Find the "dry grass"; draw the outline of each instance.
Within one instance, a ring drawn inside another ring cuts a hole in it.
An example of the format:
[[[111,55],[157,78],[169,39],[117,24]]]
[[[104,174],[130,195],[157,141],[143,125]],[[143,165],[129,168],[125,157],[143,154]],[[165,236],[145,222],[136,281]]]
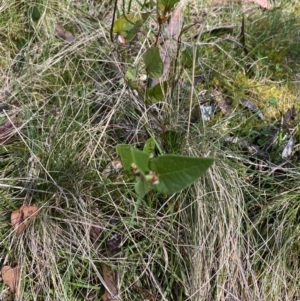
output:
[[[126,84],[123,72],[140,60],[148,41],[142,36],[129,47],[110,42],[109,34],[112,10],[110,2],[50,1],[19,3],[9,0],[0,5],[0,101],[10,106],[1,112],[1,121],[15,117],[17,139],[13,144],[1,145],[0,197],[0,252],[1,264],[22,267],[21,290],[23,300],[99,300],[109,286],[106,270],[110,269],[119,292],[119,300],[250,300],[299,300],[299,199],[298,195],[299,165],[296,155],[283,168],[282,174],[274,172],[274,167],[282,163],[279,153],[286,140],[280,138],[267,159],[251,154],[248,150],[228,141],[230,135],[246,139],[251,144],[257,138],[255,134],[264,124],[240,108],[239,101],[246,97],[257,104],[269,119],[266,127],[277,124],[287,107],[282,95],[290,95],[299,110],[298,84],[299,26],[297,19],[298,4],[281,1],[279,10],[267,11],[247,7],[247,45],[251,54],[246,55],[224,36],[201,34],[194,39],[195,27],[182,37],[182,46],[199,45],[199,56],[193,71],[177,69],[181,75],[172,96],[161,101],[159,117],[155,115]],[[212,156],[216,158],[215,164],[199,182],[181,193],[168,197],[152,193],[139,205],[132,184],[121,174],[107,168],[116,157],[115,146],[119,143],[131,143],[140,148],[150,135],[156,137],[163,150],[197,156]],[[202,1],[185,12],[188,22],[200,17],[204,31],[226,23],[235,25],[233,36],[237,40],[243,7],[234,3],[211,6]],[[229,100],[233,113],[224,116],[218,112],[208,123],[199,118],[187,127],[190,111],[203,97],[212,103],[211,89],[217,89]],[[39,214],[21,236],[17,236],[10,224],[10,213],[24,204],[38,204]],[[73,43],[68,43],[55,36],[54,29],[57,23],[76,37]],[[40,19],[34,22],[27,16],[28,8],[36,4],[41,13]],[[163,141],[161,123],[166,131],[176,132],[177,141]],[[0,300],[8,300],[10,296],[8,287],[1,284]],[[296,125],[293,129],[295,142],[299,140],[299,130]],[[192,73],[204,77],[195,84],[192,78]],[[253,67],[250,73],[244,72],[248,63]],[[273,106],[268,102],[276,98],[278,106]],[[135,0],[131,7],[140,7]]]

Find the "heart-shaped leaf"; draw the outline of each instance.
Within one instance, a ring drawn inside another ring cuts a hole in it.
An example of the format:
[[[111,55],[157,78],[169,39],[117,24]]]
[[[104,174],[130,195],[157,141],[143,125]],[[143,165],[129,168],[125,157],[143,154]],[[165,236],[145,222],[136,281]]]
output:
[[[149,160],[149,156],[150,155],[145,152],[139,150],[129,145],[123,144],[119,144],[121,145],[117,145],[117,152],[121,159],[123,168],[126,171],[135,173],[134,169],[136,168],[138,169],[137,171],[142,173],[144,176],[149,170],[148,166]]]
[[[34,205],[32,206],[24,206],[20,207],[20,209],[13,211],[11,215],[11,223],[13,227],[16,231],[18,235],[22,234],[28,225],[29,221],[38,215],[38,207]]]
[[[150,78],[160,78],[163,73],[163,64],[158,47],[152,47],[154,48],[147,49],[143,56],[144,61],[146,70]]]
[[[163,83],[159,83],[152,87],[148,89],[147,90],[147,96],[151,101],[153,103],[157,103],[155,102],[161,101],[164,99],[168,89],[168,84],[165,80]]]
[[[117,282],[118,276],[118,272],[113,270],[111,267],[103,263],[101,265],[102,270],[102,274],[104,281],[106,285],[105,288],[105,292],[102,296],[101,299],[103,301],[116,300],[118,293],[118,286]]]
[[[149,166],[150,170],[156,173],[158,177],[158,184],[155,184],[155,189],[162,193],[169,194],[175,193],[187,187],[196,181],[201,176],[206,172],[209,167],[213,164],[214,160],[211,158],[204,158],[192,157],[173,155],[164,155],[150,160]]]
[[[20,285],[20,279],[21,271],[20,267],[17,267],[13,268],[9,266],[3,266],[3,267],[1,270],[2,278],[4,283],[9,286],[10,290],[12,293],[18,295],[16,296],[20,296],[20,289],[19,291]]]
[[[113,28],[113,32],[119,34],[125,38],[126,38],[129,43],[135,36],[139,31],[141,27],[145,22],[150,14],[151,13],[144,13],[140,15],[138,15],[128,14],[118,19],[114,22]]]
[[[194,52],[192,47],[186,47],[181,53],[181,59],[180,61],[182,65],[186,68],[192,68],[195,60],[196,63],[198,61],[195,59],[194,58]],[[196,53],[195,53],[196,55],[198,54]]]

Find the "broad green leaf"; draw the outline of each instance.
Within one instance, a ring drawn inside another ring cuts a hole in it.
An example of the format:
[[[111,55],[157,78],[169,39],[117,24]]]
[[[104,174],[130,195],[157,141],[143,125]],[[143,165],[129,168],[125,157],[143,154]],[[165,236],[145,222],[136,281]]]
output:
[[[18,49],[18,50],[22,50],[22,49],[26,44],[26,40],[22,38],[20,38],[16,41],[16,45]]]
[[[143,177],[140,177],[135,184],[135,191],[137,194],[141,199],[149,192],[150,188],[149,184],[147,183]]]
[[[141,27],[145,22],[150,14],[151,13],[144,13],[140,15],[138,15],[128,14],[118,19],[114,22],[113,28],[113,32],[121,35],[127,39],[130,42],[135,36],[139,31]]]
[[[121,144],[117,145],[117,152],[121,159],[122,165],[125,171],[132,172],[132,168],[134,163],[139,170],[144,176],[149,170],[148,166],[149,162],[149,154],[146,153],[137,149],[132,146],[124,144]]]
[[[154,153],[156,144],[154,138],[150,137],[152,138],[149,138],[146,142],[144,146],[143,151],[144,152],[148,154],[150,158],[153,158],[154,157]]]
[[[150,160],[149,165],[149,169],[157,174],[159,179],[159,183],[152,186],[161,193],[170,194],[178,192],[187,187],[196,181],[201,176],[202,176],[213,163],[214,160],[211,158],[206,158],[190,157],[174,155],[164,155]]]
[[[188,47],[182,51],[181,56],[181,64],[186,68],[192,68],[193,66],[194,59],[193,58],[193,49],[190,47]]]
[[[133,89],[137,88],[137,68],[128,68],[128,70],[126,72],[125,77],[127,80],[129,87],[133,88]]]
[[[180,61],[182,65],[186,68],[192,68],[194,64],[194,60],[197,64],[197,62],[199,55],[199,48],[195,49],[192,47],[187,47],[181,52],[181,56]],[[196,56],[195,58],[193,57]]]
[[[127,70],[125,75],[128,80],[136,80],[137,74],[137,69],[135,68],[128,68],[128,70]]]
[[[163,64],[162,60],[160,56],[159,49],[158,47],[154,47],[154,48],[147,49],[143,56],[144,61],[146,70],[150,78],[159,78],[163,73]]]
[[[147,90],[147,97],[152,101],[150,102],[155,103],[159,101],[162,101],[164,98],[168,88],[168,84],[165,80],[165,82],[156,84],[155,86],[148,89]]]
[[[29,8],[29,14],[30,14],[33,21],[38,21],[40,19],[41,15],[39,10],[37,6],[32,6],[34,7]]]
[[[170,11],[171,11],[171,10],[175,5],[175,4],[179,2],[179,0],[159,0],[158,3],[159,8],[162,12],[166,13]]]

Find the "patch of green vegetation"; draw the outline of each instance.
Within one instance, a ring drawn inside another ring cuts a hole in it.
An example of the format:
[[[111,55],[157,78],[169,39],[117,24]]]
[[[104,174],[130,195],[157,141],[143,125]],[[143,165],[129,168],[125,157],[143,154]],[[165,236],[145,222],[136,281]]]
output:
[[[261,10],[255,3],[243,5],[233,2],[193,2],[184,12],[186,23],[173,59],[169,75],[154,102],[147,99],[147,90],[151,84],[149,78],[143,83],[146,70],[142,54],[155,45],[161,49],[168,40],[163,31],[158,35],[156,10],[151,13],[129,43],[120,39],[110,40],[113,4],[109,2],[31,1],[24,3],[7,0],[0,9],[0,102],[7,105],[0,113],[0,131],[8,118],[14,120],[15,141],[0,145],[0,242],[1,265],[22,266],[21,291],[25,300],[72,300],[101,299],[109,282],[107,277],[110,272],[117,280],[110,283],[123,300],[223,300],[231,298],[248,301],[258,300],[299,299],[299,205],[299,128],[297,115],[287,113],[292,107],[297,114],[300,109],[298,86],[299,76],[299,4],[280,0],[275,9]],[[170,196],[151,191],[139,202],[133,185],[118,167],[116,145],[123,142],[141,149],[151,136],[157,140],[156,156],[162,153],[215,158],[214,166],[193,186]],[[23,233],[18,236],[11,226],[10,217],[12,211],[29,204],[39,206],[38,216],[31,220]],[[118,14],[137,12],[147,13],[156,5],[129,1],[118,7]],[[204,120],[200,113],[191,118],[192,110],[196,105],[214,107],[210,120]],[[286,159],[281,155],[291,136],[295,139],[290,157]],[[0,299],[13,298],[8,286],[2,283],[0,289]],[[241,101],[248,101],[257,106],[266,119],[242,105]],[[54,29],[58,24],[75,38],[68,41]],[[126,72],[135,69],[131,76],[132,85],[127,83]],[[227,101],[228,111],[220,109],[220,101]],[[214,91],[221,97],[217,101]]]

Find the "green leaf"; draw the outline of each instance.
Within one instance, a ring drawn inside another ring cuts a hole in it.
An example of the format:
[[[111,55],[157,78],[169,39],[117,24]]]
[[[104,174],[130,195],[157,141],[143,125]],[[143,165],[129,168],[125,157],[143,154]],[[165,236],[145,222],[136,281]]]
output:
[[[181,64],[186,68],[192,68],[193,66],[194,59],[193,58],[193,51],[192,47],[188,47],[182,51],[181,56]]]
[[[168,84],[165,80],[165,82],[156,84],[155,86],[148,89],[147,90],[147,97],[150,99],[152,103],[155,103],[164,99],[166,93],[168,88]]]
[[[117,152],[121,159],[122,165],[124,170],[130,172],[132,172],[133,166],[134,163],[139,170],[144,176],[149,170],[148,166],[149,162],[149,154],[146,153],[137,149],[132,146],[125,144],[120,144],[118,145],[117,146]]]
[[[145,180],[142,176],[141,178],[139,178],[135,184],[135,191],[140,198],[143,199],[145,195],[149,192],[150,188],[150,186]]]
[[[152,187],[162,193],[169,194],[178,192],[187,187],[196,181],[201,176],[206,172],[209,167],[213,164],[214,160],[211,158],[206,158],[190,157],[174,155],[164,155],[150,160],[149,165],[150,170],[155,172],[157,175],[160,182]]]
[[[128,68],[128,70],[127,70],[125,75],[128,80],[136,80],[137,74],[137,69],[135,68]]]
[[[146,49],[148,50],[144,53],[143,57],[145,65],[146,71],[151,78],[159,78],[163,73],[163,64],[162,60],[160,56],[159,49],[158,47],[153,47],[155,48]]]
[[[186,68],[192,68],[194,64],[194,60],[197,64],[198,57],[200,56],[199,49],[194,49],[194,47],[187,47],[181,52],[181,56],[180,61],[182,65]],[[193,57],[196,56],[195,58]]]
[[[273,106],[277,106],[278,105],[277,98],[273,96],[268,99],[270,100],[268,100],[270,105]]]
[[[171,11],[171,10],[175,5],[175,4],[179,2],[179,0],[159,0],[158,3],[159,8],[162,12],[166,13],[170,11]]]
[[[26,40],[22,38],[20,38],[16,41],[16,45],[18,49],[18,50],[22,50],[23,48],[26,44]]]
[[[29,8],[29,13],[33,21],[38,21],[40,19],[41,15],[39,10],[37,6],[34,6]]]
[[[145,22],[149,16],[151,14],[149,13],[144,13],[140,15],[138,15],[128,14],[118,19],[114,22],[113,28],[113,32],[121,35],[126,38],[129,43],[135,36],[139,31],[141,27]]]
[[[137,88],[137,68],[128,68],[128,70],[126,72],[125,77],[127,80],[127,82],[129,86],[130,87],[134,89]]]
[[[151,137],[152,138],[149,138],[146,142],[144,146],[143,151],[144,152],[148,154],[150,158],[153,158],[154,156],[155,148],[156,146],[155,139]]]

